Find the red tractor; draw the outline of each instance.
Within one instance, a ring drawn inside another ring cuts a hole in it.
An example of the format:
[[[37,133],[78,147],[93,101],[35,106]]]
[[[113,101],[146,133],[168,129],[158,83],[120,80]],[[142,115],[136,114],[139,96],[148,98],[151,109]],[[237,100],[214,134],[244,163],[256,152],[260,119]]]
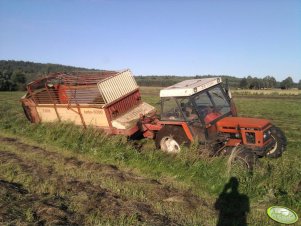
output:
[[[249,118],[237,116],[236,108],[229,91],[223,87],[221,78],[206,78],[204,79],[197,79],[187,80],[161,90],[160,92],[161,102],[161,115],[160,120],[146,119],[142,120],[142,127],[148,137],[151,130],[157,147],[166,152],[176,153],[180,151],[182,145],[188,145],[196,140],[202,144],[207,143],[210,148],[211,155],[230,154],[239,147],[239,152],[237,157],[243,160],[251,169],[255,158],[264,156],[276,158],[281,156],[286,147],[286,138],[283,132],[265,119]]]

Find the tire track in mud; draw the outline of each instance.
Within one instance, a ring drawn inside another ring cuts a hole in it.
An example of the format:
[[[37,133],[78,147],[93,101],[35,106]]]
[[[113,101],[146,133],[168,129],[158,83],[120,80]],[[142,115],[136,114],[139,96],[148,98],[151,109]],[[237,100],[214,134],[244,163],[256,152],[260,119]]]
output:
[[[75,196],[80,195],[88,198],[81,201],[80,206],[81,206],[80,211],[83,215],[89,214],[95,210],[101,210],[102,216],[119,216],[123,215],[128,216],[132,216],[137,214],[138,221],[151,223],[152,224],[161,225],[174,224],[166,217],[155,213],[152,209],[150,205],[123,199],[118,195],[111,192],[99,186],[95,186],[88,181],[80,181],[75,178],[65,178],[61,175],[57,175],[53,170],[45,169],[41,167],[33,162],[25,162],[18,156],[12,153],[8,153],[0,150],[0,158],[2,163],[12,163],[19,166],[22,170],[24,172],[32,176],[39,181],[50,180],[56,183],[55,185],[58,190],[67,192],[69,196]],[[49,216],[48,212],[58,212],[46,207],[41,207],[39,206],[36,213],[42,221],[51,222],[56,220],[51,218],[57,218],[57,213],[51,214],[53,216]],[[60,212],[61,218],[68,218],[67,214],[64,212]],[[67,220],[66,223],[71,221]]]
[[[126,216],[135,216],[138,222],[143,222],[154,225],[177,225],[177,223],[166,216],[157,213],[151,205],[140,201],[130,200],[102,187],[101,184],[93,184],[88,180],[79,180],[78,178],[62,176],[51,166],[46,167],[33,160],[31,161],[25,160],[17,154],[0,150],[0,161],[3,163],[11,163],[19,166],[22,170],[38,181],[52,181],[58,191],[66,192],[66,196],[60,198],[60,203],[64,203],[63,211],[58,204],[50,206],[44,203],[44,209],[37,205],[35,212],[37,219],[47,222],[56,220],[68,224],[74,224],[78,221],[80,225],[84,215],[90,214],[96,211],[100,211],[101,215],[109,218],[123,215]],[[24,143],[17,139],[0,136],[0,142],[9,145],[16,147],[20,152],[29,153],[36,153],[52,161],[58,161],[63,162],[66,168],[73,167],[100,173],[103,178],[112,178],[120,183],[127,181],[152,186],[153,190],[152,194],[150,198],[154,200],[165,200],[168,202],[180,202],[188,208],[195,208],[200,205],[208,206],[208,204],[194,195],[190,192],[185,192],[162,185],[159,181],[141,177],[129,172],[125,172],[120,170],[114,165],[83,161],[73,157],[67,157],[62,154]],[[72,198],[79,195],[89,198],[81,200],[79,212],[71,212],[68,208],[72,201]],[[33,196],[38,200],[44,198],[34,194]],[[50,217],[44,214],[54,212]]]

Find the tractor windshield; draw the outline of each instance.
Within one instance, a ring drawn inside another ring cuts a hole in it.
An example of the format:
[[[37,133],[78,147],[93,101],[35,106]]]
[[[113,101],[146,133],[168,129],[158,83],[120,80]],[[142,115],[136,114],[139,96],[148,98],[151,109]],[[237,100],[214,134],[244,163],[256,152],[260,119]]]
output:
[[[230,112],[230,105],[228,99],[220,86],[215,86],[203,92],[196,94],[192,98],[195,104],[198,114],[205,122],[207,124],[216,119]]]

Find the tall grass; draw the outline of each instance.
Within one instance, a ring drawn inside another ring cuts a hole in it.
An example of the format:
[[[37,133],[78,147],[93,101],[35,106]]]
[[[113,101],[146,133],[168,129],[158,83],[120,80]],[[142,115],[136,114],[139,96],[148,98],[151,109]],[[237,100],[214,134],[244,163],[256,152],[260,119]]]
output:
[[[265,96],[276,96],[274,97],[281,96],[287,96],[285,97],[294,96],[301,96],[301,90],[293,89],[286,90],[276,89],[271,89],[263,90],[265,89],[259,90],[247,90],[241,89],[243,90],[231,90],[231,91],[234,95],[253,96],[253,95],[258,96],[258,95]]]

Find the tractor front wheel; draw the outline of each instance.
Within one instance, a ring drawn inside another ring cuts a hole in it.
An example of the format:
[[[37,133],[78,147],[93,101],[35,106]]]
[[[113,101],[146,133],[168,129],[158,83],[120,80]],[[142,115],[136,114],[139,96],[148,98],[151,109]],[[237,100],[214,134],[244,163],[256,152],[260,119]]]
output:
[[[257,157],[252,150],[244,146],[238,146],[233,149],[231,154],[228,160],[228,164],[233,165],[238,165],[242,168],[246,168],[249,172],[253,171],[254,165],[255,165],[257,161]]]
[[[165,126],[159,131],[158,132],[155,139],[156,147],[161,150],[165,152],[172,153],[176,153],[180,152],[181,146],[182,145],[188,146],[190,145],[190,141],[186,135],[186,134],[181,126],[178,126],[169,125]]]
[[[285,136],[283,132],[280,128],[273,126],[271,129],[271,135],[275,142],[274,146],[267,152],[266,156],[270,158],[276,158],[281,157],[281,156],[285,149],[287,144],[287,141]]]

